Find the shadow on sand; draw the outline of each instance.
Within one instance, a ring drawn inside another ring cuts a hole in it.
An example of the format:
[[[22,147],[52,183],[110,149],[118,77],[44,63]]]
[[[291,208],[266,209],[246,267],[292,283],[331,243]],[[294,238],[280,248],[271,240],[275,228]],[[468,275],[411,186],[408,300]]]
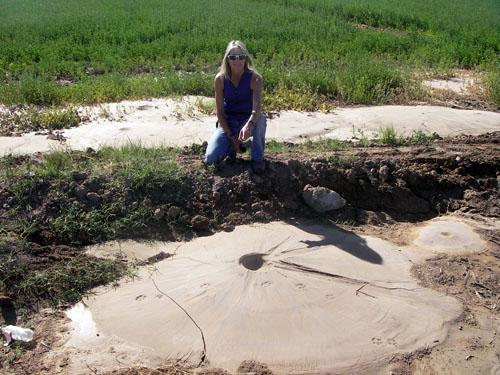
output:
[[[312,241],[308,240],[302,241],[308,248],[318,247],[333,246],[342,250],[361,260],[374,264],[381,265],[383,264],[383,258],[375,251],[367,245],[366,240],[354,233],[346,231],[332,224],[324,225],[326,224],[307,223],[300,221],[287,220],[287,223],[296,227],[305,232],[316,235],[321,237],[323,239],[316,241]]]

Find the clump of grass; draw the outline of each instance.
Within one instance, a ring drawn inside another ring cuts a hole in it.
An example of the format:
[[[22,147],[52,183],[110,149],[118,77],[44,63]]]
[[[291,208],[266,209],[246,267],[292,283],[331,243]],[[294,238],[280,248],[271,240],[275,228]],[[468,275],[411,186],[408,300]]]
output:
[[[12,192],[20,203],[27,204],[35,188],[41,184],[50,184],[52,180],[58,182],[71,180],[71,172],[78,163],[74,158],[74,154],[69,150],[54,150],[53,152],[42,155],[40,161],[28,156],[15,157],[10,155],[0,159],[0,178],[7,181],[6,189]],[[79,169],[83,166],[80,164]]]
[[[22,133],[41,130],[58,130],[75,127],[86,121],[90,118],[80,110],[72,106],[66,107],[46,107],[30,105],[28,106],[11,107],[0,111],[0,134]]]
[[[484,84],[486,95],[489,100],[494,103],[500,104],[500,62],[499,67],[495,70],[491,71],[484,80]]]
[[[356,156],[352,155],[345,156],[341,155],[332,155],[328,160],[330,164],[338,166],[348,166],[353,164],[356,160]]]
[[[266,152],[275,153],[282,153],[291,150],[291,148],[286,146],[283,142],[279,142],[275,140],[268,140],[270,141],[266,141],[266,143],[265,148]]]
[[[352,146],[337,139],[327,138],[321,137],[315,140],[308,139],[302,143],[296,144],[291,144],[287,142],[281,142],[274,140],[270,140],[266,142],[266,152],[274,152],[279,153],[291,151],[314,151],[327,152],[343,150],[349,150]]]
[[[175,185],[180,182],[180,177],[183,173],[175,161],[175,156],[179,155],[180,150],[161,146],[152,148],[145,147],[139,143],[129,143],[119,147],[112,147],[106,146],[101,148],[98,154],[101,163],[106,164],[111,168],[114,181],[119,184],[128,186],[130,188],[137,190],[143,189],[148,190],[155,189],[166,184]]]
[[[215,100],[211,99],[197,98],[195,102],[195,107],[202,113],[208,115],[214,115],[216,112],[216,107]]]
[[[319,139],[313,141],[309,139],[303,143],[303,147],[311,150],[326,151],[334,151],[350,149],[352,146],[337,139],[327,138],[320,137]]]
[[[434,142],[434,138],[430,135],[425,134],[422,130],[416,130],[412,131],[411,135],[406,138],[406,142],[411,145],[422,145],[429,146],[433,144]]]
[[[434,140],[432,136],[426,134],[421,130],[415,130],[408,136],[398,134],[393,125],[391,125],[384,127],[380,128],[378,137],[377,142],[382,144],[391,145],[429,145],[433,144]]]
[[[393,125],[388,125],[390,126],[381,127],[379,130],[379,138],[378,138],[380,143],[390,145],[397,145],[402,143],[403,142],[403,138],[399,135],[397,133]]]
[[[309,112],[314,111],[331,112],[334,108],[325,96],[318,93],[310,89],[294,89],[281,85],[265,92],[262,99],[262,106],[264,111],[286,110],[303,111]]]

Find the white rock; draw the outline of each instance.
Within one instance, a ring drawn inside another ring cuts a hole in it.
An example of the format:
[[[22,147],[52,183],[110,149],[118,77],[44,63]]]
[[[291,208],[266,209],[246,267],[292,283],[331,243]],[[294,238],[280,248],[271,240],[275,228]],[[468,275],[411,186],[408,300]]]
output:
[[[345,207],[346,202],[338,193],[327,188],[321,187],[313,187],[310,185],[306,185],[304,189],[302,194],[303,198],[307,204],[309,206],[317,212],[322,213],[333,210],[335,210]]]

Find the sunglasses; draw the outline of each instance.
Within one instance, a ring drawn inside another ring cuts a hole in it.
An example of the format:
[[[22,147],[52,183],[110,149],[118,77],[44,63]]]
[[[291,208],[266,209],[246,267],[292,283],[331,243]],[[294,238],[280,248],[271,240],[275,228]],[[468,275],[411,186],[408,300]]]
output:
[[[236,55],[229,55],[226,57],[230,60],[242,60],[246,58],[246,55],[244,54],[240,54]]]

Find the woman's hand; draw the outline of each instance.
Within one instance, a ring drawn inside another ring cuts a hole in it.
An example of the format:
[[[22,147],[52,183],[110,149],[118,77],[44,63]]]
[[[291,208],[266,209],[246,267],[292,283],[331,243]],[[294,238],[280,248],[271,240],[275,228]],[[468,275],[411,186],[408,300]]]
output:
[[[249,138],[250,138],[252,134],[251,132],[253,128],[253,123],[252,121],[248,121],[245,125],[240,131],[238,138],[238,139],[240,142],[244,142]]]
[[[230,140],[234,149],[236,152],[237,153],[241,153],[240,146],[240,142],[236,135],[232,135],[231,137],[230,135]]]

